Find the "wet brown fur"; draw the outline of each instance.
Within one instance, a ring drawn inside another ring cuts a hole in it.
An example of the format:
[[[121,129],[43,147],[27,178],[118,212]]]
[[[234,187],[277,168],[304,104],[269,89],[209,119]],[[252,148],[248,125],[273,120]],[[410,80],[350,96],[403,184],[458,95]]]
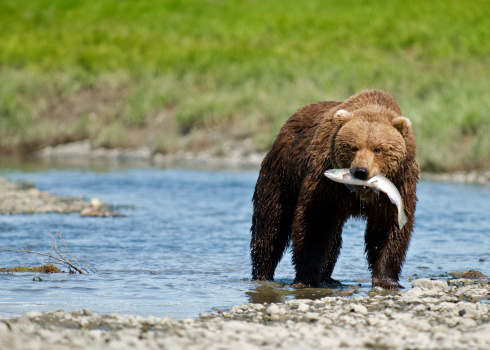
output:
[[[386,93],[371,89],[353,96],[344,102],[321,102],[304,107],[290,117],[280,131],[273,145],[263,160],[253,198],[254,209],[251,232],[252,278],[260,280],[272,280],[277,266],[287,246],[292,244],[292,257],[296,272],[294,284],[298,286],[315,286],[325,283],[337,283],[331,276],[342,245],[342,226],[350,216],[367,219],[365,235],[365,250],[373,285],[388,288],[400,288],[398,281],[414,225],[414,215],[417,201],[416,192],[419,170],[416,158],[416,147],[409,121],[403,117],[397,102]],[[326,169],[348,168],[352,170],[362,166],[369,171],[369,178],[379,173],[385,174],[399,190],[403,200],[408,221],[402,229],[398,229],[396,206],[383,194],[352,192],[344,185],[329,180],[323,174]]]

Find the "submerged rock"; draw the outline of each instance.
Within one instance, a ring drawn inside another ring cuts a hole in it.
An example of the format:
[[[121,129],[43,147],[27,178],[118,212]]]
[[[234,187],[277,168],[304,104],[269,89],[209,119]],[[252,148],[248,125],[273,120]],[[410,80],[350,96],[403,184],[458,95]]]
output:
[[[84,208],[79,214],[83,217],[125,217],[125,215],[121,214],[120,214],[116,212],[101,208],[102,209]]]
[[[484,277],[488,277],[481,272],[473,269],[468,271],[463,271],[462,277],[464,278],[471,279],[475,279]]]

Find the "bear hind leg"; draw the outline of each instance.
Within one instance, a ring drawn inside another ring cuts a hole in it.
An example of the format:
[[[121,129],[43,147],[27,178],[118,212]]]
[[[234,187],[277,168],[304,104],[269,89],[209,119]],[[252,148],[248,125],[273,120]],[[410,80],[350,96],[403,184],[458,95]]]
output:
[[[290,235],[282,230],[275,230],[274,228],[265,232],[253,232],[252,235],[251,247],[252,269],[252,280],[273,280],[275,270],[282,257],[285,250],[289,243],[289,237]]]
[[[250,246],[251,250],[252,268],[252,280],[273,280],[274,273],[277,266],[281,259],[286,248],[289,244],[291,235],[291,228],[293,213],[291,207],[284,204],[279,200],[276,204],[272,201],[266,202],[274,207],[274,211],[268,209],[268,207],[261,207],[254,198],[255,205],[252,223],[252,237]]]

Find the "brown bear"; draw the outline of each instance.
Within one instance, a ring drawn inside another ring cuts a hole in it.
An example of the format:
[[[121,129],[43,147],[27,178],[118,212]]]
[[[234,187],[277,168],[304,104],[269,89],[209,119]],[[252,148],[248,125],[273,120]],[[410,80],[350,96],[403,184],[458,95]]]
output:
[[[372,285],[387,288],[403,288],[398,282],[412,233],[417,199],[416,188],[419,176],[419,168],[416,158],[416,146],[409,119],[403,117],[397,102],[387,93],[375,89],[358,93],[344,102],[325,101],[304,107],[290,117],[280,131],[274,143],[263,160],[253,196],[252,238],[251,242],[252,278],[256,280],[272,280],[277,266],[286,248],[291,242],[293,263],[296,271],[294,286],[317,286],[323,284],[339,284],[331,276],[342,245],[342,227],[349,217],[366,218],[365,249],[369,268],[372,274]],[[401,195],[408,221],[401,230],[398,226],[396,207],[383,192],[379,194],[362,186],[347,186],[330,180],[323,175],[327,169],[349,168],[352,175],[364,181],[378,174],[384,174],[397,188]]]

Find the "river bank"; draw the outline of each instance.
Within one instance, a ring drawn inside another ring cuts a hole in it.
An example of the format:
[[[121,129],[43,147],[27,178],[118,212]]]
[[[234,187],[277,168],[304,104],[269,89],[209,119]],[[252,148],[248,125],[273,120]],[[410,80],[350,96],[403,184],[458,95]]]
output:
[[[177,321],[167,317],[143,317],[116,314],[108,315],[97,315],[86,309],[70,312],[59,310],[51,312],[29,312],[17,318],[0,319],[0,348],[12,350],[29,349],[174,349],[328,349],[488,349],[490,345],[490,286],[486,277],[478,280],[461,279],[448,281],[421,279],[414,281],[410,290],[392,291],[373,290],[366,295],[355,297],[326,297],[318,300],[295,299],[282,303],[237,305],[229,309],[201,315],[198,319],[188,319]]]
[[[33,154],[35,158],[47,161],[65,161],[69,162],[73,160],[80,162],[99,161],[126,163],[142,163],[150,165],[165,167],[180,167],[237,168],[258,168],[266,153],[255,152],[252,139],[246,139],[242,141],[224,141],[220,145],[216,145],[196,152],[181,150],[171,154],[152,153],[149,147],[143,147],[130,149],[118,148],[109,149],[105,148],[93,148],[88,140],[54,146],[49,146]]]
[[[152,153],[148,147],[144,147],[133,149],[116,148],[112,149],[100,148],[92,148],[88,140],[61,145],[47,147],[35,153],[33,157],[47,161],[68,162],[75,160],[79,162],[87,161],[126,162],[139,162],[150,165],[168,167],[177,167],[181,166],[188,167],[227,168],[245,168],[258,169],[266,153],[254,151],[252,139],[245,139],[244,141],[236,142],[229,141],[217,146],[206,149],[198,152],[182,151],[172,154]],[[421,176],[422,180],[475,184],[490,186],[490,170],[471,170],[449,173],[434,173],[422,172]]]

